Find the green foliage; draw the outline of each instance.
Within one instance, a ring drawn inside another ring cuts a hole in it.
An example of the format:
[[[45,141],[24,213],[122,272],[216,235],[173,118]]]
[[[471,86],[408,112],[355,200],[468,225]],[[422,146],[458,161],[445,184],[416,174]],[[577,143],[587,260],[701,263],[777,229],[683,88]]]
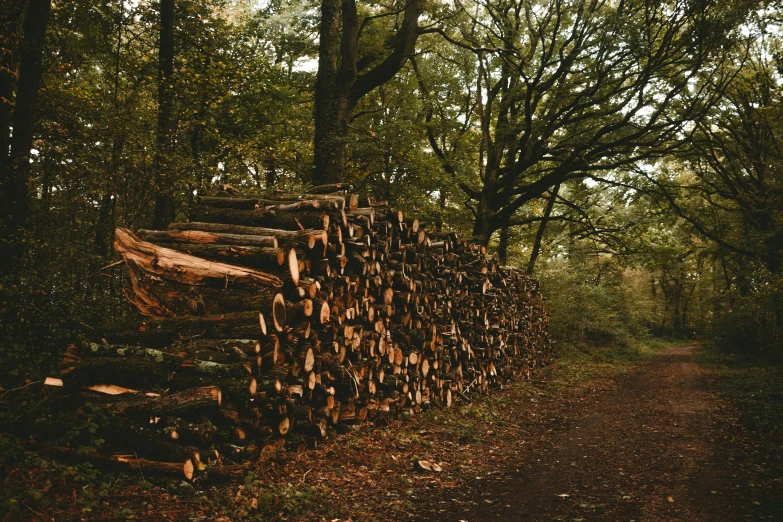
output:
[[[84,414],[81,422],[69,426],[66,436],[66,440],[72,445],[78,445],[80,453],[87,453],[95,448],[99,448],[103,445],[105,441],[99,434],[100,427],[107,425],[110,421],[102,412],[101,408],[96,408],[90,403],[86,403],[82,409]]]
[[[284,520],[306,514],[311,516],[317,513],[323,513],[334,514],[333,507],[326,501],[327,487],[312,486],[288,482],[277,484],[263,484],[252,471],[244,476],[244,490],[241,494],[249,500],[241,511],[241,516],[247,517],[251,520]]]
[[[59,210],[52,209],[50,223],[29,235],[27,252],[22,269],[0,281],[0,330],[2,337],[0,352],[6,370],[0,378],[0,386],[16,387],[28,380],[39,380],[53,372],[67,344],[75,341],[81,332],[89,332],[104,326],[108,320],[123,321],[137,316],[124,302],[122,288],[125,282],[125,274],[117,269],[101,273],[99,268],[106,263],[105,259],[93,253],[94,230],[92,225],[81,220],[90,218],[85,216],[75,223],[76,227],[68,229],[68,222],[57,221],[55,215],[62,216]]]
[[[581,265],[576,259],[549,259],[538,274],[542,287],[542,291],[546,297],[552,335],[560,341],[585,342],[596,344],[627,344],[632,339],[646,335],[652,313],[653,303],[642,273],[622,269],[612,257],[602,256]]]
[[[783,276],[770,274],[761,266],[752,273],[753,279],[744,293],[735,288],[717,304],[711,326],[712,342],[716,345],[736,353],[757,354],[762,356],[768,352],[779,355],[783,352],[783,287]]]
[[[6,479],[0,495],[0,511],[8,516],[17,517],[55,506],[64,490],[72,493],[82,515],[103,507],[101,502],[109,495],[113,482],[116,487],[118,479],[107,477],[89,463],[73,464],[63,463],[38,456],[24,451],[24,446],[20,440],[6,434],[0,434],[0,471]],[[8,480],[16,476],[17,480]]]

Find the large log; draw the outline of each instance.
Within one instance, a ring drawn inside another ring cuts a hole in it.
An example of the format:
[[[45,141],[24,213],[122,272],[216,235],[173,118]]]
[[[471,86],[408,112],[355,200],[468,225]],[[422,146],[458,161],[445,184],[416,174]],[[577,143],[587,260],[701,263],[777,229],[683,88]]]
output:
[[[183,462],[164,462],[142,458],[137,455],[127,454],[111,454],[107,455],[101,454],[94,450],[82,451],[76,448],[64,447],[50,447],[38,451],[54,458],[66,459],[72,461],[84,461],[111,468],[119,469],[124,471],[128,470],[176,476],[191,481],[196,475],[195,471],[197,463],[190,457]]]
[[[283,282],[278,277],[253,269],[212,262],[174,250],[160,247],[148,242],[143,241],[130,231],[119,227],[115,233],[115,249],[127,261],[131,261],[140,268],[148,272],[170,280],[190,285],[209,286],[226,289],[229,285],[239,283],[256,285],[260,288],[267,287],[282,288]]]
[[[228,288],[214,288],[184,284],[159,277],[141,269],[130,259],[127,263],[133,292],[128,294],[129,299],[143,315],[155,318],[173,317],[183,315],[217,315],[222,313],[252,310],[265,310],[278,292],[276,287],[241,284],[235,284]]]
[[[138,230],[137,235],[146,241],[158,243],[212,244],[250,246],[276,248],[278,247],[278,239],[273,235],[241,234],[229,233],[209,232],[197,230],[180,230],[174,229],[165,231],[155,230]]]
[[[350,184],[340,182],[340,183],[327,184],[312,186],[306,190],[308,194],[329,194],[341,191],[350,190]]]
[[[147,420],[169,416],[174,417],[185,417],[201,412],[216,412],[222,403],[222,394],[220,388],[215,386],[206,386],[157,397],[152,397],[137,395],[125,395],[99,406],[113,415],[138,418]]]
[[[282,277],[290,277],[294,284],[298,286],[299,276],[299,265],[295,249],[285,250],[281,248],[260,247],[256,246],[211,244],[181,244],[160,242],[161,246],[173,249],[206,259],[254,268]]]
[[[151,319],[136,329],[115,331],[107,333],[105,337],[110,342],[116,344],[137,344],[153,347],[167,346],[176,341],[197,337],[218,339],[223,338],[258,338],[263,336],[267,320],[261,312],[242,312],[238,313],[196,317],[180,317],[157,319]],[[283,301],[282,307],[274,302],[271,307],[281,330],[285,325],[285,306]],[[275,321],[274,315],[270,314],[270,318]]]
[[[287,230],[297,230],[310,229],[325,230],[329,225],[329,215],[324,212],[307,211],[293,212],[286,212],[266,209],[248,210],[229,209],[200,205],[192,207],[190,215],[191,220],[204,222],[223,223],[248,226],[277,228]]]

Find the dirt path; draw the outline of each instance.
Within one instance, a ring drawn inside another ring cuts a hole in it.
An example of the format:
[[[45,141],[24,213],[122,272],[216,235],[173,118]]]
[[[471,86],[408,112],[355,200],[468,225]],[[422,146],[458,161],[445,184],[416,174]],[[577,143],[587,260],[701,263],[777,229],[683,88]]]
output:
[[[493,520],[515,521],[586,520],[637,521],[726,521],[759,519],[759,513],[750,513],[747,508],[748,499],[738,489],[734,465],[737,449],[731,449],[719,400],[715,397],[710,373],[694,363],[693,347],[674,347],[666,350],[648,364],[620,380],[604,386],[598,382],[559,403],[554,399],[541,407],[539,414],[550,418],[531,423],[525,440],[500,440],[492,454],[503,455],[495,473],[468,481],[469,487],[447,495],[452,498],[432,498],[430,511],[421,514],[424,520],[484,521]]]

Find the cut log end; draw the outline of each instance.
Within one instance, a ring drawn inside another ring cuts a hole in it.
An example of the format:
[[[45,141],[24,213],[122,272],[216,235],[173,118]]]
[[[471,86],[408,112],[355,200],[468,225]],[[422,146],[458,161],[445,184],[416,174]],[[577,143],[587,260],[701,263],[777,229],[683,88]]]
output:
[[[278,293],[274,297],[272,309],[272,317],[275,328],[278,332],[282,332],[287,324],[286,319],[286,311],[285,300],[282,294]]]
[[[315,357],[312,348],[308,348],[305,356],[304,365],[304,370],[307,372],[312,372],[315,362]]]
[[[278,427],[278,431],[280,435],[284,436],[289,432],[290,428],[290,421],[288,417],[285,417],[279,422]]]
[[[325,301],[321,303],[319,315],[320,323],[323,324],[328,322],[330,318],[330,308],[328,303]]]
[[[47,377],[46,378],[44,382],[44,386],[48,386],[61,387],[63,386],[63,380],[59,378]]]
[[[300,276],[299,263],[295,249],[290,249],[288,253],[288,265],[294,285],[298,287],[300,280]]]
[[[259,312],[259,323],[260,329],[263,335],[266,336],[267,334],[267,328],[265,319],[263,313]],[[260,344],[258,344],[256,353],[260,353]]]
[[[187,458],[183,465],[183,472],[186,480],[190,482],[194,480],[196,469],[193,459]]]

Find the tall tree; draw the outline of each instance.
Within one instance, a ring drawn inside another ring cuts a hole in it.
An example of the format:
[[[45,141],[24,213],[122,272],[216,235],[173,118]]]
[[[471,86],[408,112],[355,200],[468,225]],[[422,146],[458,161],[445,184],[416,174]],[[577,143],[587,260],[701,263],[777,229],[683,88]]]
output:
[[[783,122],[783,59],[772,50],[782,44],[779,36],[771,35],[755,44],[736,78],[726,91],[721,104],[699,123],[682,165],[696,176],[695,183],[683,183],[679,180],[672,180],[681,187],[687,186],[680,199],[672,199],[675,208],[694,225],[699,233],[719,243],[724,247],[753,261],[762,261],[769,273],[783,273]],[[664,181],[663,185],[671,195],[673,187]],[[694,196],[699,204],[692,205]]]
[[[402,68],[413,55],[420,30],[418,24],[421,8],[421,0],[396,0],[390,10],[375,12],[369,9],[360,16],[355,0],[322,0],[321,11],[318,69],[315,87],[315,133],[314,142],[315,164],[312,179],[315,185],[342,181],[345,162],[346,141],[351,116],[358,101],[374,89],[388,81]],[[402,18],[395,23],[393,36],[387,39],[384,45],[361,45],[360,41],[365,29],[379,19],[393,17],[396,21],[401,14]]]
[[[717,99],[693,89],[698,78],[711,78],[713,85],[722,85],[723,44],[742,18],[746,4],[728,10],[722,2],[712,1],[693,3],[633,0],[616,3],[583,1],[479,0],[455,20],[453,28],[433,28],[449,41],[475,53],[483,100],[479,107],[483,157],[478,181],[461,183],[462,190],[475,202],[474,239],[486,245],[496,230],[516,224],[518,210],[531,201],[542,197],[554,187],[570,179],[580,179],[668,153],[684,135],[687,126]]]
[[[11,121],[13,132],[10,138],[10,146],[7,159],[0,166],[0,209],[2,221],[0,225],[0,233],[6,242],[3,249],[5,260],[0,264],[13,269],[23,250],[20,236],[23,232],[28,215],[30,160],[36,121],[36,109],[43,70],[43,58],[46,33],[51,7],[51,0],[29,0],[24,14],[23,29],[23,36],[20,44],[18,77]],[[8,104],[8,99],[4,97],[9,93],[7,71],[3,71],[3,105]],[[15,11],[8,13],[9,19],[5,25],[13,27]],[[12,62],[5,58],[2,65],[6,67]],[[1,131],[5,137],[8,127],[4,127]],[[12,9],[19,8],[17,3]],[[2,112],[8,113],[5,107]]]
[[[2,13],[0,20],[0,168],[6,169],[10,146],[11,134],[11,119],[13,112],[13,103],[17,72],[17,49],[20,36],[22,15],[25,5],[25,0],[2,0]]]
[[[174,200],[172,192],[172,183],[175,176],[172,169],[175,164],[173,160],[173,143],[175,126],[173,110],[174,98],[173,74],[174,68],[174,38],[175,0],[160,0],[160,29],[159,52],[158,101],[158,111],[156,149],[153,161],[153,168],[155,175],[156,192],[154,214],[154,228],[163,229],[170,223],[174,221]]]

